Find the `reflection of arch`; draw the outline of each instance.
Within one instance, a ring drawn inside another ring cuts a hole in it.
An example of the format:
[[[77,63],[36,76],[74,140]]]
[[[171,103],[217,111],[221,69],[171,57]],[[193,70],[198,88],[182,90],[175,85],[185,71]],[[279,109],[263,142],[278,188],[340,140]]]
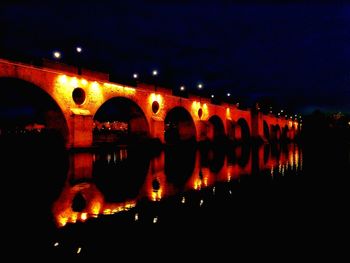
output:
[[[279,125],[277,125],[279,124],[275,125],[274,129],[275,133],[275,138],[276,140],[280,140],[281,138],[281,129]]]
[[[94,142],[120,142],[127,141],[131,138],[133,139],[148,138],[150,131],[146,116],[140,107],[133,101],[124,97],[115,97],[106,101],[97,111],[94,117],[95,126],[94,129]]]
[[[182,107],[174,107],[166,114],[165,123],[165,142],[170,144],[175,143],[186,140],[195,140],[196,136],[196,130],[194,122],[190,114],[187,110]]]
[[[68,128],[67,121],[62,110],[55,99],[43,89],[36,85],[24,80],[13,78],[0,78],[0,96],[1,100],[0,107],[0,125],[3,124],[8,128],[17,126],[21,129],[30,130],[43,129],[47,131],[58,131],[65,143],[68,141]]]
[[[264,164],[267,164],[268,160],[269,162],[270,154],[270,146],[271,148],[270,144],[266,144],[265,146],[264,144],[264,152],[263,150],[264,154],[264,160],[263,158]]]
[[[208,135],[209,138],[214,139],[225,136],[224,124],[223,123],[221,119],[216,115],[214,115],[209,118],[210,128]]]
[[[165,155],[164,170],[167,180],[171,183],[178,187],[184,186],[189,177],[192,175],[195,168],[196,160],[196,151],[195,147],[167,147],[165,150]]]
[[[250,159],[250,146],[246,144],[241,145],[243,146],[239,146],[235,148],[235,152],[237,160],[238,165],[243,168],[249,163]]]
[[[237,122],[237,124],[239,127],[240,128],[236,129],[236,139],[244,142],[248,141],[250,138],[250,133],[249,126],[247,122],[244,118],[240,118]]]
[[[116,202],[123,201],[127,199],[134,199],[139,193],[141,187],[144,182],[148,172],[150,163],[150,160],[146,153],[137,149],[128,148],[127,152],[122,154],[127,156],[122,158],[122,156],[117,151],[96,153],[95,156],[95,161],[93,167],[93,178],[97,186],[103,194],[107,202]]]
[[[266,121],[263,121],[263,127],[264,137],[268,140],[270,140],[270,134],[269,127]]]

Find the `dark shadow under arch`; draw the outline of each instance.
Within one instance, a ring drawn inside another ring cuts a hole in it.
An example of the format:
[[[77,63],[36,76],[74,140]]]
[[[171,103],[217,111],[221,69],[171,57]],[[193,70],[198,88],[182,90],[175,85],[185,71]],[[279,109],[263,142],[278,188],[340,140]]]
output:
[[[168,144],[172,144],[177,143],[181,141],[192,141],[196,139],[196,130],[194,122],[190,114],[187,110],[182,107],[175,107],[170,110],[167,114],[165,120],[165,142]]]
[[[240,138],[237,138],[241,141],[244,142],[248,142],[250,139],[250,131],[249,126],[246,120],[242,118],[240,118],[237,122],[238,128],[240,128]]]
[[[58,140],[62,140],[65,145],[68,141],[69,132],[67,122],[63,113],[54,98],[41,88],[29,82],[20,79],[10,78],[0,78],[0,129],[2,135],[7,134],[17,135],[21,133],[31,134],[38,133],[45,135],[49,134],[55,136]]]
[[[216,115],[214,115],[209,118],[209,122],[211,123],[212,127],[213,130],[211,131],[212,137],[211,139],[216,139],[221,138],[225,136],[225,132],[224,125],[221,119]]]
[[[264,136],[266,140],[270,140],[271,139],[270,136],[270,132],[269,127],[266,121],[264,119],[263,124],[263,128]]]
[[[127,144],[136,142],[149,138],[149,127],[146,116],[140,107],[133,101],[124,97],[115,97],[106,101],[97,111],[94,117],[94,128],[93,139],[94,143],[116,143]]]

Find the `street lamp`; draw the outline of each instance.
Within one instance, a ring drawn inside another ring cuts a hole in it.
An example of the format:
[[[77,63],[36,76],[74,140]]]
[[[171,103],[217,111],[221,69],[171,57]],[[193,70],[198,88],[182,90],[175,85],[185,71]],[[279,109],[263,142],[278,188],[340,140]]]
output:
[[[81,63],[81,58],[82,48],[79,46],[76,47],[77,57],[77,61],[78,75],[81,75],[82,74]]]
[[[155,78],[154,81],[154,86],[156,92],[157,90],[157,85],[156,76],[158,75],[158,71],[157,70],[153,70],[152,72],[152,76]]]
[[[138,73],[133,73],[133,78],[135,81],[136,87],[138,84],[138,80],[139,76]]]
[[[61,57],[61,53],[58,51],[54,51],[53,53],[53,57],[56,59],[60,59]]]
[[[202,83],[198,83],[197,87],[199,91],[203,90],[201,89],[203,89],[203,84]],[[200,103],[201,101],[201,92],[200,92],[199,93]]]

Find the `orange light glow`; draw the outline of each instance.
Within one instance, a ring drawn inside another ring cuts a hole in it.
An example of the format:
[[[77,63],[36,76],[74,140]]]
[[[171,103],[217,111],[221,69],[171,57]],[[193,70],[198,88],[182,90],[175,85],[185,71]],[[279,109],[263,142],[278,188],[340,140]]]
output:
[[[226,119],[228,120],[232,120],[231,116],[231,112],[230,108],[227,107],[226,110]]]
[[[59,75],[56,79],[55,83],[54,96],[57,99],[58,103],[66,108],[68,107],[71,108],[76,107],[72,96],[73,90],[79,87],[83,89],[86,93],[86,103],[89,104],[89,103],[100,104],[102,103],[104,98],[103,95],[103,91],[100,84],[96,81],[90,81],[90,82],[85,79],[79,79],[76,77],[72,77],[65,75]],[[75,113],[78,114],[80,113]]]
[[[136,91],[134,88],[122,86],[120,85],[109,83],[103,83],[104,88],[110,89],[111,91],[120,93],[121,94],[125,96],[133,95],[137,92]]]
[[[202,104],[201,103],[197,101],[193,101],[191,107],[192,115],[194,116],[196,120],[207,120],[209,115],[209,112],[207,104],[200,105]],[[198,111],[201,107],[202,111],[202,114],[200,118],[198,115]]]
[[[151,94],[150,95],[148,101],[151,106],[155,101],[158,102],[159,106],[159,108],[156,113],[153,114],[157,115],[161,112],[164,107],[164,99],[162,95],[153,93]]]
[[[82,221],[85,221],[87,218],[87,213],[85,212],[86,213],[81,213],[80,217]]]
[[[162,189],[157,190],[159,191],[152,191],[152,201],[160,201],[162,198]]]

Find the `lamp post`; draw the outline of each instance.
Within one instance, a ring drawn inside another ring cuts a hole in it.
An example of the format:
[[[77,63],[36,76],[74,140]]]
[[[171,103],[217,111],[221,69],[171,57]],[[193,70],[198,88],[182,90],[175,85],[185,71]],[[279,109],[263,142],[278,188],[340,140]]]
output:
[[[202,83],[198,83],[197,87],[199,91],[199,95],[200,101],[201,103],[201,91],[203,88],[203,84]]]
[[[157,78],[156,78],[158,74],[158,71],[157,70],[153,70],[152,73],[153,78],[154,76],[154,83],[155,93],[157,90]]]
[[[139,76],[138,73],[134,73],[133,76],[134,81],[135,79],[136,88],[138,85],[138,80]]]
[[[82,48],[79,46],[76,47],[77,57],[77,63],[78,75],[81,75],[82,74],[81,63],[81,58]]]

